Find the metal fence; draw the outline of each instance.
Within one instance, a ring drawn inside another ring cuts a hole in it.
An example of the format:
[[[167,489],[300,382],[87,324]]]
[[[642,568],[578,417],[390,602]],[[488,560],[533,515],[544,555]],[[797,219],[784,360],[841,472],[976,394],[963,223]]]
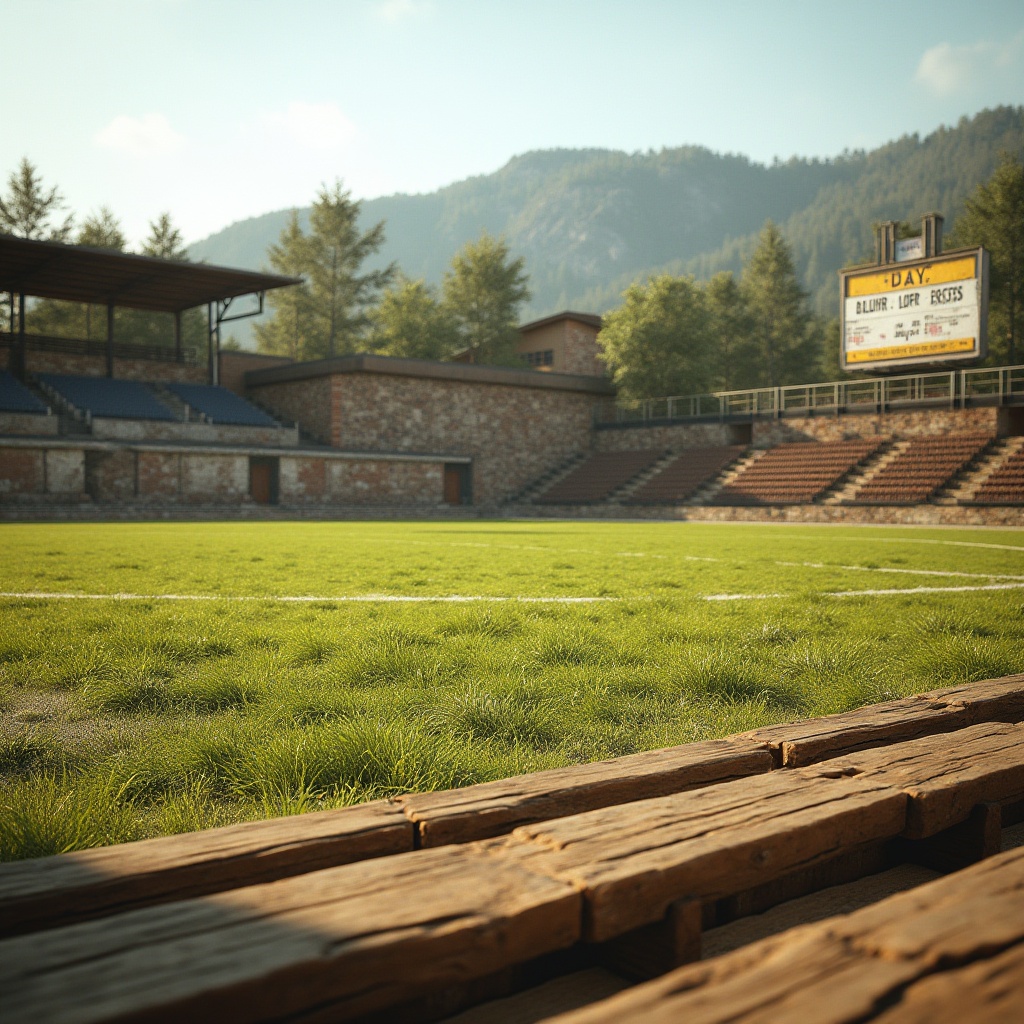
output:
[[[922,407],[966,408],[985,405],[1024,404],[1024,364],[1006,367],[982,368],[914,374],[905,376],[863,379],[661,398],[630,402],[603,401],[594,410],[595,425],[601,425],[704,421],[728,421],[858,412],[882,412],[896,409]]]

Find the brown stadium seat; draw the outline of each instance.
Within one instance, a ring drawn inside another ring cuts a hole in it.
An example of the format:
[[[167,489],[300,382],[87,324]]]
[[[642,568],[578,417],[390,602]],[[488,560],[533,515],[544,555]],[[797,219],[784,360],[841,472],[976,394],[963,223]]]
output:
[[[915,504],[927,501],[937,490],[947,483],[983,451],[994,440],[990,434],[963,434],[950,436],[921,438],[910,441],[909,446],[858,491],[853,500],[856,504]]]
[[[660,459],[664,453],[659,450],[607,452],[594,454],[537,498],[537,503],[550,504],[589,504],[602,501]]]
[[[988,504],[1024,504],[1024,448],[1021,448],[1008,459],[1006,463],[992,474],[974,496],[973,503]]]
[[[745,450],[744,446],[715,446],[713,447],[688,449],[678,456],[624,501],[629,504],[679,504],[691,497],[702,486],[720,473]]]
[[[715,505],[733,505],[800,504],[810,502],[833,486],[862,461],[875,453],[883,442],[879,437],[838,442],[817,442],[784,444],[772,449],[741,472],[734,481],[721,489],[712,501]]]

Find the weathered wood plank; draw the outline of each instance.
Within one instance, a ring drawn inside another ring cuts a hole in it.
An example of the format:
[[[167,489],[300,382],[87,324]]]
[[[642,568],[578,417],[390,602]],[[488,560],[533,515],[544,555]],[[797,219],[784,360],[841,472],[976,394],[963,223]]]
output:
[[[518,826],[575,814],[602,807],[675,793],[770,771],[773,762],[764,742],[719,740],[685,745],[547,771],[448,791],[405,795],[395,798],[418,828],[420,845],[424,848],[488,838],[510,832]]]
[[[767,744],[779,766],[798,767],[864,749],[957,730],[982,722],[1019,722],[1024,720],[1024,673],[934,691],[865,707],[851,712],[753,730],[734,738]]]
[[[1015,850],[844,916],[793,929],[709,961],[685,967],[589,1007],[549,1019],[548,1024],[676,1024],[712,1024],[738,1020],[776,1024],[781,1020],[808,1020],[831,1024],[877,1019],[888,1024],[905,1021],[1020,1020],[1024,1006],[1024,850]]]
[[[584,928],[587,941],[605,941],[662,918],[671,902],[683,898],[711,899],[734,894],[869,841],[897,836],[905,827],[906,795],[881,782],[857,777],[777,772],[689,792],[600,810],[517,829],[510,837],[480,844],[496,856],[576,886],[585,896]]]
[[[905,791],[909,798],[906,837],[918,839],[927,837],[967,819],[975,805],[985,801],[1015,801],[1024,797],[1024,724],[985,723],[960,730],[952,736],[933,736],[858,752],[825,761],[801,771],[808,773],[840,774],[847,773],[884,782]]]
[[[413,826],[398,807],[384,800],[351,807],[231,826],[0,865],[0,937],[57,926],[138,907],[254,884],[328,867],[411,850],[413,846]]]
[[[328,869],[280,881],[150,908],[0,941],[0,981],[5,1021],[57,1022],[218,1020],[247,1022],[309,1013],[333,1020],[347,1020],[408,1002],[423,993],[470,982],[507,966],[572,945],[580,935],[581,897],[569,886],[497,860],[472,847],[460,846],[405,854]]]

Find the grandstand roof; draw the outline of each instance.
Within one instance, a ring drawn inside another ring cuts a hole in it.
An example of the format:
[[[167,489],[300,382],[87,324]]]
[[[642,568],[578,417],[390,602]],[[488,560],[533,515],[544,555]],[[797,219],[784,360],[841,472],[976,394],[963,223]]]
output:
[[[578,312],[566,310],[531,322],[520,325],[519,330],[523,332],[534,330],[565,320],[571,320],[601,329],[603,322],[601,315],[592,313]]]
[[[38,297],[123,307],[159,312],[176,312],[204,304],[300,283],[299,278],[102,250],[81,246],[0,235],[0,291],[10,291]]]

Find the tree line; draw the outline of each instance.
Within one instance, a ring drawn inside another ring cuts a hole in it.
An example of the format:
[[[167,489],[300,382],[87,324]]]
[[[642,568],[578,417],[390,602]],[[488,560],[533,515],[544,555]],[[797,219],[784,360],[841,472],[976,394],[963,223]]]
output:
[[[255,327],[259,350],[305,360],[368,352],[400,357],[439,360],[458,358],[495,365],[517,365],[519,310],[530,295],[523,257],[513,258],[505,239],[485,232],[455,254],[439,288],[404,276],[396,264],[368,271],[363,264],[384,244],[384,222],[360,228],[360,204],[337,182],[318,191],[305,232],[295,211],[268,255],[273,270],[301,279],[300,285],[270,292],[271,320]],[[598,340],[609,371],[623,398],[641,398],[812,382],[839,377],[839,321],[814,314],[797,277],[792,249],[777,225],[769,219],[738,276],[723,270],[702,283],[691,275],[660,274],[628,286],[618,307],[607,313]],[[984,245],[991,253],[990,365],[1017,361],[1024,329],[1024,166],[1018,156],[1005,154],[990,179],[976,188],[949,235],[949,246]],[[125,237],[114,214],[106,207],[86,218],[76,231],[59,190],[47,187],[27,158],[9,178],[7,195],[0,196],[0,232],[126,251]],[[93,318],[88,306],[42,301],[32,306],[33,331],[90,337]],[[172,259],[187,258],[180,233],[165,212],[152,223],[142,253]],[[123,309],[118,313],[136,338],[154,331],[154,317]],[[199,316],[191,326],[191,333],[203,331]]]
[[[127,240],[120,222],[112,210],[105,205],[85,217],[77,227],[75,214],[68,212],[65,198],[57,186],[47,187],[37,169],[27,158],[23,158],[16,170],[9,175],[6,192],[0,196],[0,233],[24,238],[77,244],[106,251],[129,252]],[[106,337],[106,307],[46,299],[33,301],[26,315],[26,329],[34,334],[86,339]],[[120,307],[115,313],[115,336],[141,343],[170,345],[174,340],[169,317]],[[188,258],[182,235],[167,211],[149,223],[149,234],[140,248],[140,254],[165,259],[184,260]],[[200,310],[189,310],[182,320],[182,338],[185,345],[206,345],[206,330]],[[10,310],[0,306],[0,328],[9,329]]]

